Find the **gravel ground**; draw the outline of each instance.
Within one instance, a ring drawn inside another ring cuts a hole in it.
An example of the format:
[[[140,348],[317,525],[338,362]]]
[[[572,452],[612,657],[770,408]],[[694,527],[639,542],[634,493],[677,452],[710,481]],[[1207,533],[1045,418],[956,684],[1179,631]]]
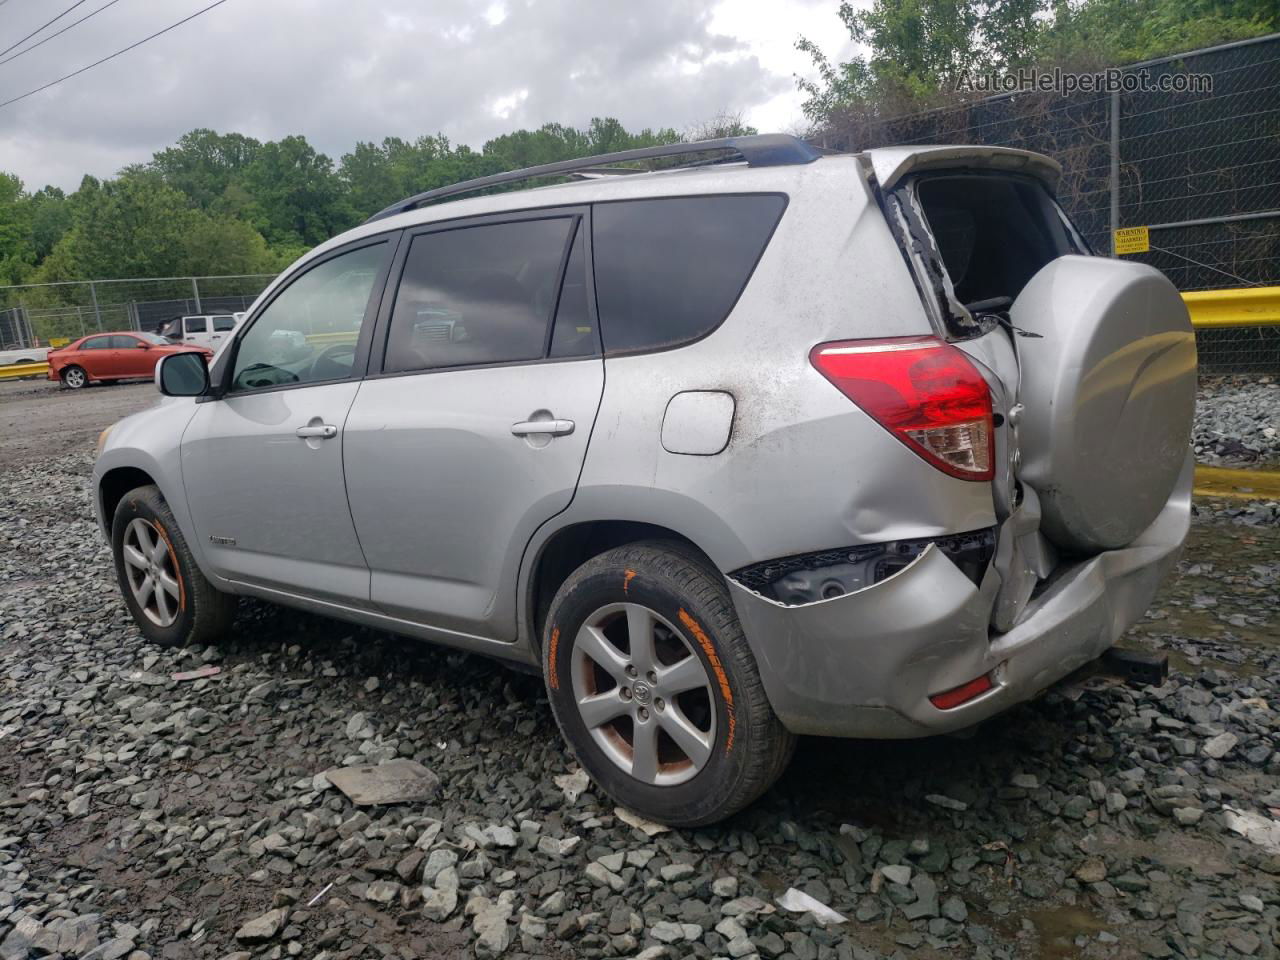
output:
[[[1125,644],[1169,651],[1174,669],[1166,686],[1138,690],[1083,674],[964,738],[890,743],[806,740],[781,783],[751,809],[715,829],[651,833],[628,822],[576,772],[557,734],[539,681],[484,660],[261,604],[245,603],[233,634],[218,647],[173,653],[143,643],[118,599],[107,552],[85,499],[94,417],[83,416],[79,451],[17,458],[0,451],[0,960],[44,956],[102,960],[280,957],[760,957],[769,960],[976,957],[1277,957],[1280,917],[1280,657],[1280,526],[1232,523],[1235,504],[1202,508],[1178,574]],[[335,765],[415,758],[440,778],[439,794],[424,802],[357,809],[321,775]],[[795,886],[848,918],[830,927],[778,907],[775,899]],[[179,682],[172,673],[216,665],[217,676]]]
[[[146,382],[92,386],[76,391],[61,389],[58,384],[45,380],[0,381],[0,472],[11,466],[64,453],[92,450],[99,432],[111,423],[154,404],[159,398],[154,385]]]
[[[1280,385],[1268,377],[1254,378],[1216,378],[1203,381],[1197,402],[1197,417],[1193,440],[1197,459],[1207,463],[1230,465],[1280,461]]]

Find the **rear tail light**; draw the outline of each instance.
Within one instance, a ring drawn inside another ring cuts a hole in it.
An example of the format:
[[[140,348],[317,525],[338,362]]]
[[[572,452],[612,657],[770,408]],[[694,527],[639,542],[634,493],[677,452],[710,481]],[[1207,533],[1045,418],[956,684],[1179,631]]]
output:
[[[907,337],[825,343],[814,347],[809,357],[814,367],[854,403],[930,464],[952,476],[969,481],[988,481],[994,476],[992,402],[988,385],[971,361],[961,350],[934,337]]]

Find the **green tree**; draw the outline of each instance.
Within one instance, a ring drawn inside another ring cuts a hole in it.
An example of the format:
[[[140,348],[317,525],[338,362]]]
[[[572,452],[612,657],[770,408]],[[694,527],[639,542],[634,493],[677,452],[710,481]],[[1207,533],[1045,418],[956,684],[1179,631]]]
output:
[[[868,52],[834,65],[814,43],[802,37],[796,46],[811,56],[819,78],[799,81],[806,116],[819,128],[850,112],[874,115],[901,114],[934,106],[951,98],[963,72],[1009,71],[1024,66],[1059,66],[1069,69],[1091,69],[1129,63],[1280,30],[1280,5],[1273,0],[876,0],[867,10],[843,2],[838,10],[852,40]]]
[[[219,205],[230,187],[239,182],[260,151],[262,146],[257,140],[237,133],[223,134],[201,128],[187,133],[174,145],[154,155],[150,165],[164,177],[166,183],[186,194],[195,205],[207,210]]]
[[[263,144],[244,172],[243,185],[251,199],[248,215],[254,226],[272,243],[300,243],[315,245],[351,225],[355,219],[346,203],[342,183],[334,171],[330,158],[318,152],[301,136],[289,136],[279,141]]]

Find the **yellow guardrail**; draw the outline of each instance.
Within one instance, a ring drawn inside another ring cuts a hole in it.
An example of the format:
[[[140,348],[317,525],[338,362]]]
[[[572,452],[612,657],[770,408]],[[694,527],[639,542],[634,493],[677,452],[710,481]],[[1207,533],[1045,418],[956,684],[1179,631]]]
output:
[[[1235,469],[1215,467],[1198,464],[1195,469],[1194,493],[1200,496],[1253,500],[1280,500],[1280,471],[1252,469]]]
[[[1280,325],[1280,286],[1269,286],[1186,292],[1182,296],[1190,314],[1193,326],[1199,328],[1234,327],[1264,325]]]
[[[39,363],[19,364],[0,366],[0,381],[5,380],[17,379],[34,376],[46,376],[48,372],[48,364],[44,362]]]

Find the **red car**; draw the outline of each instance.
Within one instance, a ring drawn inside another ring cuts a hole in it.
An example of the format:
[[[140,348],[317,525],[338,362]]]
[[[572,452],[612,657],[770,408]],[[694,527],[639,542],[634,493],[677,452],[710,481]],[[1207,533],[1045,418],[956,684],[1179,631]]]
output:
[[[212,358],[213,352],[205,348],[173,344],[161,337],[150,333],[122,332],[89,335],[48,353],[48,379],[61,382],[66,387],[79,390],[93,380],[99,382],[153,377],[156,363],[164,356],[184,352],[198,352]]]

